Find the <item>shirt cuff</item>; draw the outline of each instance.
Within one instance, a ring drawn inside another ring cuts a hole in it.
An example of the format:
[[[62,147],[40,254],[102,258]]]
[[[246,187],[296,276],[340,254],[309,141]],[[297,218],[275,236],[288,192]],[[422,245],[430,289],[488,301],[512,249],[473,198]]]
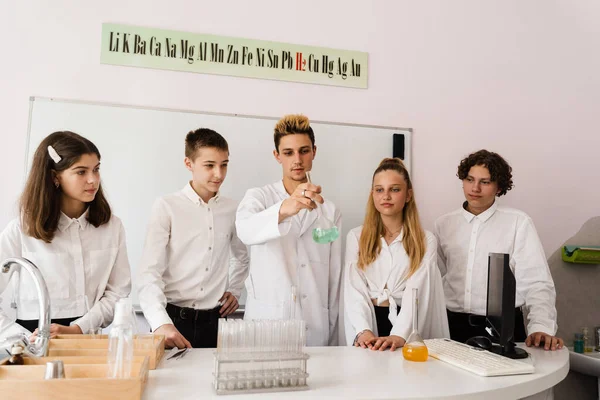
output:
[[[87,334],[92,333],[92,325],[90,321],[90,318],[88,314],[87,314],[82,317],[70,323],[70,326],[77,325],[78,325],[81,330],[83,334]]]
[[[230,292],[234,297],[235,295],[236,301],[237,299],[238,303],[241,295],[241,291],[236,290],[232,288],[228,288],[227,287],[226,292]]]
[[[166,310],[161,308],[160,310],[155,310],[152,312],[144,312],[144,315],[148,322],[153,332],[161,326],[167,324],[173,324],[173,322],[166,311]]]
[[[291,228],[291,220],[289,219],[293,217],[290,217],[278,224],[278,228],[280,236],[284,236],[288,234]]]
[[[410,327],[401,327],[400,324],[397,324],[393,326],[391,330],[390,335],[398,336],[402,338],[406,341],[410,335],[411,329]]]
[[[355,328],[355,335],[363,331],[368,330],[373,332],[373,328],[368,324],[366,323],[362,323],[364,324],[357,325]]]
[[[296,216],[291,216],[278,223],[277,227],[279,232],[279,236],[284,236],[288,234],[291,228],[292,224],[292,219]],[[281,201],[272,206],[272,210],[277,210],[277,221],[279,217],[279,211],[282,205],[283,201]]]
[[[537,323],[532,323],[534,324],[529,324],[527,328],[527,336],[528,336],[533,333],[538,332],[542,332],[549,335],[553,336],[557,333],[556,332],[555,330],[541,324]]]

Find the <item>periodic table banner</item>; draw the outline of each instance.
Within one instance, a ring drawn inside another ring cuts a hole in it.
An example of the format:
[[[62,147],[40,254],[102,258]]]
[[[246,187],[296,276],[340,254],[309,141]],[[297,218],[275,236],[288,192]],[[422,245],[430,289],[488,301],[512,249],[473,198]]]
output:
[[[368,53],[362,52],[285,43],[159,29],[106,23],[102,25],[101,63],[115,65],[245,77],[358,88],[367,88]]]

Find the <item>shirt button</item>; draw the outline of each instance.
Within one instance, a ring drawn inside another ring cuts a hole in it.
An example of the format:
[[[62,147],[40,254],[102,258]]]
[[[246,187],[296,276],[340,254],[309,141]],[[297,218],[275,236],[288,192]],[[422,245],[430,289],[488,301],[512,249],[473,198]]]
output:
[[[209,230],[212,230],[212,227],[209,227]]]
[[[203,288],[201,288],[201,291],[203,291]]]
[[[209,271],[209,268],[206,268],[206,271]]]
[[[212,250],[212,247],[209,247],[208,250]]]
[[[208,209],[209,213],[211,210],[209,207]]]
[[[301,264],[302,269],[303,268],[306,267],[306,264]]]
[[[307,298],[307,295],[304,294],[303,296],[302,294],[302,298],[305,299]]]
[[[309,327],[310,326],[306,325],[305,330],[308,331]]]

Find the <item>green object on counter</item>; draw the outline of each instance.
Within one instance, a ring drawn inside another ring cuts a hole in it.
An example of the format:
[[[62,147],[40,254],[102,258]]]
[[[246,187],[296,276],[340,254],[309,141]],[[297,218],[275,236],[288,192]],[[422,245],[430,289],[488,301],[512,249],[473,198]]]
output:
[[[568,246],[562,246],[562,257],[563,261],[574,263],[593,264],[600,264],[600,246],[575,246],[572,245]]]
[[[575,333],[574,338],[574,352],[578,353],[583,354],[585,350],[584,341],[584,335],[581,333]]]

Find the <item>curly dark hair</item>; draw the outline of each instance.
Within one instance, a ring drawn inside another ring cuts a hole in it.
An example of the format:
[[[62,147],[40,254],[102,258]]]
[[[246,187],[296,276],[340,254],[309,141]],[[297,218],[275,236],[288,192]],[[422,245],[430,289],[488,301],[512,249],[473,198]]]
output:
[[[498,197],[504,195],[513,188],[512,173],[512,167],[499,154],[482,149],[468,156],[461,161],[458,167],[457,176],[460,180],[466,179],[470,170],[474,166],[484,166],[490,171],[491,181],[498,183]]]

